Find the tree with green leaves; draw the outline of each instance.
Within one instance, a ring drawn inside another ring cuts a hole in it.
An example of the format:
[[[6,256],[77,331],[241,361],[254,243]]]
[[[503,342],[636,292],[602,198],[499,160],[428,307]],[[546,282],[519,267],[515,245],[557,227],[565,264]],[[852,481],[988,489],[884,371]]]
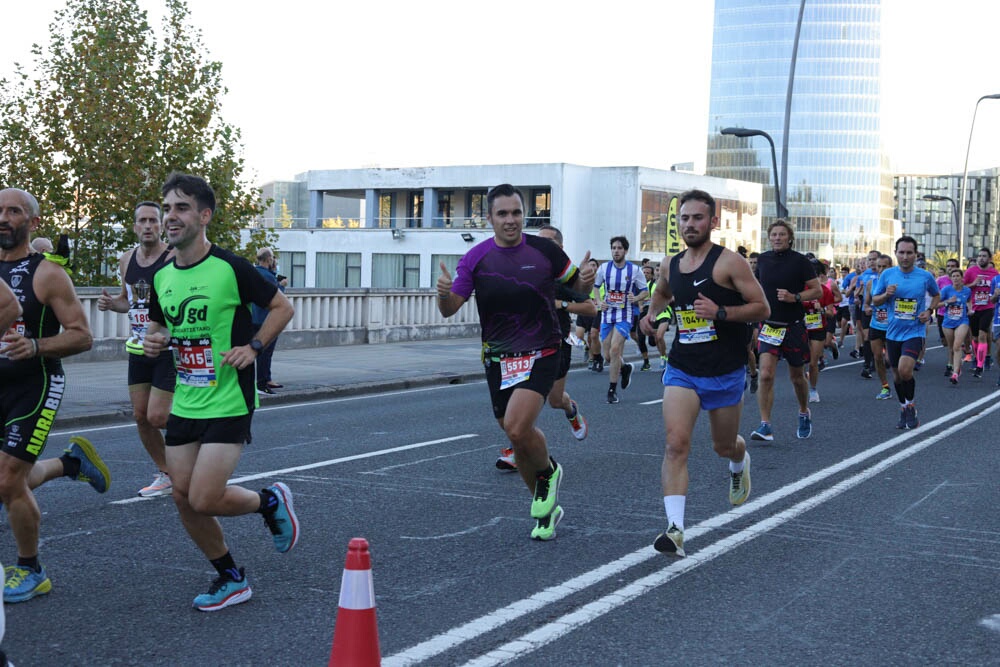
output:
[[[208,180],[217,194],[218,208],[209,229],[209,237],[220,245],[245,255],[249,249],[240,245],[240,229],[265,210],[259,191],[247,181],[239,129],[221,119],[222,63],[208,59],[200,31],[191,25],[185,0],[164,0],[166,12],[158,35],[135,0],[69,0],[51,22],[48,46],[33,45],[34,68],[29,70],[17,62],[12,80],[0,80],[0,185],[32,191],[43,207],[43,225],[38,234],[54,237],[63,232],[71,237],[76,284],[102,285],[116,280],[117,255],[137,242],[132,231],[133,207],[138,200],[160,200],[159,187],[174,170],[199,174]],[[254,245],[275,245],[265,229],[253,232]]]

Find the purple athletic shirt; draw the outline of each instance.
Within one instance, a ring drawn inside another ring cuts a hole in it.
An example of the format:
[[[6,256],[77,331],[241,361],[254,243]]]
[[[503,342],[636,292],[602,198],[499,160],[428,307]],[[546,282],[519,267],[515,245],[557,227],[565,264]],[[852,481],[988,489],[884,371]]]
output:
[[[555,307],[555,282],[573,284],[578,274],[577,268],[559,246],[549,239],[523,234],[521,244],[510,248],[499,247],[492,238],[477,244],[462,257],[456,270],[451,291],[467,300],[475,292],[481,325],[484,354],[495,357],[502,354],[522,353],[558,347],[562,338]]]

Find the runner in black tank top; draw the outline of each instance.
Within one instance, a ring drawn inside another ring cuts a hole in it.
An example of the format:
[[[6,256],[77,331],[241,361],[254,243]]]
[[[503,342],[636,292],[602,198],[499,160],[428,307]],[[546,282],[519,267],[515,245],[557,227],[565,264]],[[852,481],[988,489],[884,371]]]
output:
[[[688,479],[687,463],[694,425],[701,410],[709,411],[713,448],[719,457],[729,459],[729,500],[734,506],[744,503],[750,494],[750,457],[744,439],[738,434],[745,380],[748,332],[747,323],[767,319],[770,310],[759,283],[754,279],[749,265],[741,256],[710,241],[711,230],[718,224],[715,201],[707,192],[692,190],[681,195],[677,226],[688,249],[661,264],[661,276],[652,295],[649,313],[659,313],[672,299],[678,327],[664,374],[663,414],[667,436],[661,474],[664,507],[667,518],[667,530],[656,537],[654,547],[657,551],[684,557],[683,531]],[[640,324],[646,333],[656,330],[655,317],[646,316]]]
[[[39,558],[40,511],[32,489],[60,475],[90,483],[99,492],[107,491],[111,475],[89,441],[78,436],[70,437],[70,445],[59,459],[37,460],[44,450],[66,386],[60,358],[88,350],[93,343],[86,316],[71,280],[63,267],[30,250],[30,233],[40,222],[38,201],[26,191],[10,188],[0,190],[0,276],[20,303],[23,315],[0,337],[0,411],[4,425],[0,493],[17,549],[17,563],[5,568],[4,604],[23,602],[51,591],[52,584]]]
[[[141,497],[153,497],[171,494],[172,484],[166,468],[165,445],[163,433],[172,404],[176,375],[172,354],[168,349],[155,358],[144,357],[143,342],[149,323],[149,295],[155,272],[172,259],[172,250],[162,239],[162,227],[159,203],[146,201],[139,203],[135,209],[134,231],[140,244],[119,259],[119,274],[122,286],[118,294],[113,296],[105,290],[98,300],[98,310],[128,313],[130,334],[125,343],[128,359],[128,387],[140,441],[156,467],[153,481],[138,491]]]
[[[717,320],[707,324],[707,328],[699,333],[697,323],[698,319],[693,310],[693,305],[700,293],[720,306],[735,306],[747,303],[739,292],[717,285],[712,278],[712,272],[724,248],[714,244],[706,258],[693,272],[685,274],[679,268],[680,262],[687,250],[673,257],[670,262],[669,273],[669,284],[674,296],[674,309],[678,325],[668,358],[668,365],[675,367],[690,375],[701,377],[722,376],[746,365],[748,329],[745,323],[726,320]]]

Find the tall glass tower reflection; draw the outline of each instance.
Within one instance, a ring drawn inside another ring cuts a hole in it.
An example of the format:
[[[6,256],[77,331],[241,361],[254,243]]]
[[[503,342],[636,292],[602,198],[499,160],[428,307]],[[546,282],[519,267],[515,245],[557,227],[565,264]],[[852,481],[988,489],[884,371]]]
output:
[[[881,46],[881,0],[806,0],[800,37],[790,116],[787,168],[787,191],[782,193],[796,229],[796,249],[840,262],[863,254],[869,249],[892,250],[893,179],[881,145],[880,70]],[[719,134],[720,129],[733,126],[763,130],[772,136],[776,146],[780,170],[786,91],[800,0],[715,0],[715,13],[709,130],[706,171],[709,175],[765,183],[764,228],[775,218],[774,195],[770,148],[762,137],[741,138]]]

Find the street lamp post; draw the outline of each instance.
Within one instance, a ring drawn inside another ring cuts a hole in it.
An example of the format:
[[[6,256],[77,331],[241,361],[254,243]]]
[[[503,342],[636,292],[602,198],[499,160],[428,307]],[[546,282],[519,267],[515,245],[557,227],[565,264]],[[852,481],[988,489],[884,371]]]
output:
[[[952,206],[954,222],[958,231],[959,228],[959,218],[958,209],[955,200],[948,196],[932,194],[927,194],[922,196],[922,199],[928,201],[950,201]],[[960,235],[961,231],[956,232]],[[960,253],[958,257],[962,257]]]
[[[770,145],[775,193],[775,200],[776,210],[779,218],[788,219],[788,214],[787,209],[781,197],[781,189],[779,183],[779,173],[777,167],[775,145],[771,136],[763,130],[733,127],[728,127],[719,131],[723,135],[730,135],[745,138],[755,136],[761,136],[767,139]]]
[[[979,105],[983,100],[990,99],[1000,99],[1000,94],[993,94],[980,97],[975,106],[969,137],[961,187],[961,203],[959,208],[961,215],[958,225],[959,243],[958,251],[960,262],[965,260],[965,254],[964,250],[965,242],[964,223],[966,216],[966,199],[968,167],[968,162],[976,115]]]

